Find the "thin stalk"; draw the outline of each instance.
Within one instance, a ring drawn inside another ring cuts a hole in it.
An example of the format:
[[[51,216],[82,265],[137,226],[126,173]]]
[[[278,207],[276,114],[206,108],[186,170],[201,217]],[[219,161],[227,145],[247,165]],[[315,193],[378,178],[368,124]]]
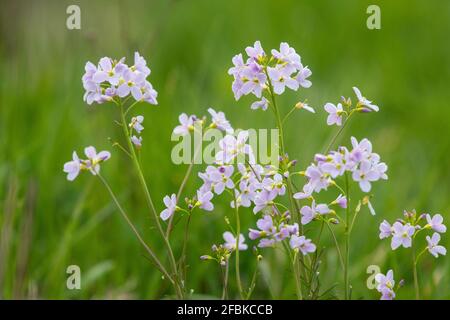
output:
[[[347,125],[351,117],[355,111],[356,110],[352,110],[344,122],[344,123],[333,137],[327,148],[325,150],[324,154],[327,154],[330,150],[333,145],[337,139],[343,131]]]
[[[417,270],[417,265],[418,259],[420,256],[416,258],[416,251],[415,246],[413,241],[412,245],[412,249],[413,265],[414,286],[415,292],[415,298],[416,300],[420,300],[420,293],[418,277]]]
[[[283,241],[282,243],[287,255],[288,255],[292,268],[294,272],[295,284],[297,298],[300,300],[303,300],[303,298],[301,286],[301,281],[297,266],[298,265],[297,258],[297,252],[296,252],[293,257],[289,246],[288,244],[287,244]]]
[[[119,210],[119,211],[129,226],[132,230],[136,237],[142,245],[153,260],[157,267],[170,282],[175,285],[174,281],[160,261],[155,254],[143,239],[138,231],[125,212],[111,188],[105,179],[99,174],[96,175],[104,185],[108,191],[115,204]]]
[[[237,203],[236,192],[234,192],[235,213],[236,215],[236,239],[235,256],[235,260],[236,276],[237,284],[241,299],[245,298],[243,290],[242,285],[240,274],[239,252],[239,246],[240,230],[240,226],[239,207]]]
[[[289,117],[297,108],[295,105],[283,118],[282,122],[284,125],[284,123]]]
[[[191,174],[194,164],[196,158],[198,154],[201,149],[201,143],[194,152],[194,155],[191,162],[188,167],[178,191],[177,190],[176,201],[178,205],[179,200],[188,180]],[[173,228],[173,223],[174,215],[172,215],[169,220],[168,226],[166,232],[166,236],[168,239]]]
[[[184,234],[184,241],[183,245],[182,254],[179,260],[179,272],[183,279],[184,283],[186,283],[187,272],[186,259],[187,244],[189,239],[189,229],[191,218],[191,213],[189,213],[186,223]],[[183,286],[186,287],[185,285]]]
[[[283,122],[281,119],[279,110],[277,105],[272,83],[268,74],[267,69],[265,71],[268,81],[268,87],[273,106],[274,111],[277,123],[277,127],[279,132],[279,142],[282,156],[286,155],[285,149],[283,129]],[[286,177],[288,195],[290,202],[291,206],[291,210],[296,218],[297,217],[300,227],[300,233],[303,234],[303,226],[300,222],[300,209],[297,203],[293,197],[293,192],[291,179],[289,173],[287,179]],[[302,270],[299,266],[299,268],[294,268],[295,273],[300,272],[300,275],[298,275],[301,279]],[[301,254],[299,257],[302,266],[304,266],[305,262],[303,257]]]
[[[254,273],[253,274],[250,286],[249,287],[249,291],[248,289],[246,300],[249,300],[254,290],[256,283],[257,276],[258,272],[258,257],[257,260]]]
[[[331,234],[337,250],[341,267],[344,271],[345,267],[344,266],[344,261],[342,253],[340,249],[339,244],[333,230],[330,225],[326,220],[323,220],[327,226]]]
[[[119,103],[123,132],[127,141],[130,154],[132,155],[132,159],[136,170],[138,175],[139,180],[144,192],[147,203],[152,213],[159,232],[164,240],[164,243],[169,254],[169,258],[173,272],[175,277],[175,281],[177,284],[178,290],[183,291],[178,287],[179,285],[177,267],[174,255],[170,244],[163,230],[155,207],[150,194],[149,189],[145,180],[139,161],[132,143],[130,137],[130,133],[127,128],[127,124],[125,116],[123,109],[123,105],[120,101]],[[183,298],[183,294],[181,293],[181,294]]]
[[[227,299],[228,293],[228,281],[229,269],[229,265],[228,260],[224,269],[226,270],[224,271],[223,272],[223,283],[222,300],[223,300]]]
[[[349,186],[348,175],[349,174],[345,173],[345,188],[347,200],[346,213],[345,236],[345,256],[344,281],[345,289],[344,291],[346,300],[350,298],[349,295],[349,277],[348,273],[349,263],[349,258],[350,236],[350,207]]]
[[[126,116],[136,104],[140,102],[141,101],[136,101],[130,105],[126,110],[124,114]]]

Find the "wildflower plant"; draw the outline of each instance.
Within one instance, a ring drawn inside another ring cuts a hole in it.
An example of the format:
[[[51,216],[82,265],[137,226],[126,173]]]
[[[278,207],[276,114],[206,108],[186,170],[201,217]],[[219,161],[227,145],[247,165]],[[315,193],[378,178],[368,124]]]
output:
[[[146,146],[141,135],[144,128],[144,116],[140,114],[130,115],[138,103],[157,104],[157,92],[149,81],[150,71],[144,58],[136,52],[132,66],[127,65],[124,58],[116,60],[107,57],[101,58],[97,65],[87,62],[82,80],[85,92],[84,99],[88,104],[112,103],[117,107],[119,118],[118,124],[126,141],[126,146],[114,141],[113,146],[124,153],[132,163],[158,233],[164,244],[167,257],[160,257],[143,238],[125,211],[106,179],[100,172],[100,166],[112,156],[107,150],[97,153],[94,147],[85,148],[86,159],[80,159],[75,151],[63,168],[68,180],[73,181],[81,171],[89,171],[100,180],[110,194],[116,206],[158,270],[171,285],[177,298],[188,298],[186,257],[191,218],[202,218],[197,212],[214,212],[217,197],[224,198],[235,218],[224,217],[223,243],[212,244],[210,252],[199,257],[203,261],[214,261],[221,270],[223,286],[222,298],[235,297],[229,294],[230,264],[234,264],[237,295],[242,299],[250,299],[258,279],[259,264],[267,250],[281,249],[288,260],[295,282],[295,293],[298,299],[318,299],[326,295],[319,282],[320,257],[322,253],[321,239],[324,229],[331,234],[339,260],[339,267],[342,271],[342,298],[351,299],[350,257],[351,233],[363,207],[367,207],[370,213],[375,214],[371,201],[372,184],[388,180],[388,167],[374,149],[369,139],[352,137],[347,145],[335,146],[336,142],[351,119],[357,115],[365,115],[379,111],[379,107],[363,96],[358,87],[353,87],[354,99],[341,97],[340,101],[324,103],[324,110],[328,115],[326,124],[339,127],[330,142],[305,165],[300,169],[296,159],[290,158],[284,139],[284,125],[296,110],[305,110],[312,113],[317,111],[303,99],[287,111],[277,100],[288,90],[298,91],[312,86],[310,69],[302,63],[300,55],[284,41],[279,48],[266,52],[258,40],[253,45],[245,49],[246,57],[240,53],[232,58],[233,66],[227,71],[233,78],[232,91],[236,100],[248,94],[257,98],[249,107],[256,112],[269,111],[274,118],[278,132],[277,143],[278,162],[266,165],[260,163],[250,143],[248,130],[234,129],[224,112],[209,108],[206,114],[200,117],[183,113],[178,117],[179,123],[173,130],[173,135],[184,137],[197,134],[204,136],[210,131],[217,130],[223,135],[214,154],[214,162],[200,169],[197,180],[198,188],[193,194],[185,195],[185,186],[192,173],[196,155],[203,150],[196,148],[191,162],[177,192],[160,196],[161,210],[157,210],[139,160],[140,149]],[[432,229],[436,232],[426,238],[427,244],[417,256],[414,251],[414,279],[417,287],[417,260],[427,251],[434,256],[445,255],[446,251],[439,243],[441,233],[446,232],[440,216],[408,214],[391,226],[386,220],[380,226],[380,239],[391,238],[391,249],[414,247],[414,239],[419,232]],[[395,295],[393,270],[376,276],[377,288],[383,299],[393,299]],[[174,252],[170,237],[175,223],[183,220],[185,224],[184,237],[181,252]],[[255,258],[254,269],[244,271],[252,275],[248,284],[242,276],[240,258],[244,254],[253,254]],[[241,223],[241,215],[254,216],[254,225],[244,227]]]

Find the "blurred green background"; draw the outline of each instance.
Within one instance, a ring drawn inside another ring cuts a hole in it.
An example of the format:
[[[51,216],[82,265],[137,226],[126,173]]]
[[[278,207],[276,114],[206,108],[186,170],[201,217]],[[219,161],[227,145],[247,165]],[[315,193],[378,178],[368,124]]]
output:
[[[341,95],[354,96],[350,88],[355,85],[382,108],[378,114],[356,116],[339,142],[349,144],[350,135],[369,138],[389,168],[389,181],[373,184],[373,203],[378,215],[373,217],[364,209],[354,229],[351,256],[352,298],[377,299],[380,294],[366,287],[367,265],[380,265],[382,272],[393,267],[397,281],[403,277],[407,283],[398,293],[398,298],[413,298],[410,250],[390,251],[389,242],[378,240],[378,225],[384,218],[393,221],[406,209],[416,208],[418,212],[441,213],[448,223],[450,209],[449,122],[450,45],[448,39],[450,23],[450,1],[238,1],[74,1],[2,1],[0,12],[0,221],[1,231],[0,262],[0,297],[5,298],[163,298],[172,293],[151,265],[99,182],[87,173],[72,183],[67,182],[62,167],[76,149],[80,154],[87,144],[113,151],[113,158],[101,169],[146,239],[164,256],[164,250],[151,223],[141,191],[131,168],[123,155],[112,148],[108,138],[120,139],[120,130],[112,123],[119,116],[116,108],[107,104],[88,107],[83,101],[81,78],[86,60],[96,62],[103,56],[132,58],[137,49],[147,60],[152,70],[150,80],[159,93],[159,106],[141,105],[135,110],[145,116],[144,144],[142,159],[155,203],[162,210],[162,197],[177,190],[187,167],[172,165],[170,134],[181,112],[203,115],[210,106],[225,112],[235,128],[271,128],[275,125],[270,113],[250,111],[249,106],[254,99],[247,96],[236,103],[231,90],[231,78],[227,73],[232,57],[260,39],[267,52],[286,40],[302,57],[302,62],[311,68],[313,85],[310,89],[286,93],[278,101],[286,113],[301,97],[320,112],[315,115],[298,111],[287,125],[287,145],[291,158],[299,158],[299,169],[307,166],[315,152],[321,151],[334,131],[325,125],[324,102],[337,102]],[[225,216],[234,217],[225,200],[217,201],[214,213],[198,213],[193,217],[188,253],[190,266],[187,286],[196,294],[219,298],[221,292],[220,272],[215,264],[199,261],[199,256],[209,252],[211,244],[221,242]],[[295,298],[292,277],[288,264],[277,251],[266,250],[254,298]],[[420,263],[419,275],[424,298],[450,298],[449,257],[435,259],[427,254]],[[340,297],[342,293],[342,275],[331,239],[327,233],[323,243],[326,248],[320,271],[323,291],[338,283],[334,291]],[[66,289],[66,267],[73,264],[80,266],[82,273],[82,290]],[[66,9],[72,3],[81,7],[81,30],[67,30]],[[381,7],[381,30],[368,30],[366,8],[375,3]],[[248,252],[241,255],[243,279],[247,284],[254,266],[254,256]],[[175,229],[172,241],[178,253],[182,244],[182,225]],[[256,218],[249,210],[242,214],[244,229],[254,226]],[[194,174],[184,195],[191,195],[201,183]],[[450,238],[444,234],[443,242],[449,248]]]

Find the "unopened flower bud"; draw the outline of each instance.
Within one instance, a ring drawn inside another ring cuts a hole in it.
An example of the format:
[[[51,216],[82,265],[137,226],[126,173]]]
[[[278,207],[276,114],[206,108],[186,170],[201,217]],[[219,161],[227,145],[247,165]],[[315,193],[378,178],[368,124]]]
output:
[[[335,218],[331,218],[330,220],[329,218],[329,223],[336,224],[336,225],[339,224],[339,220]]]

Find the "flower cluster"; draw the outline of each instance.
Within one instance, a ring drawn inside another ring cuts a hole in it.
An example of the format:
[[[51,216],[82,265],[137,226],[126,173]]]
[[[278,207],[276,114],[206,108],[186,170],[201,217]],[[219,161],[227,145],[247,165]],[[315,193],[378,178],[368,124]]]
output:
[[[268,166],[264,167],[256,163],[251,146],[247,143],[248,137],[248,131],[235,131],[226,118],[223,112],[217,112],[210,108],[211,122],[208,128],[217,128],[227,133],[219,142],[219,149],[215,155],[215,164],[207,166],[205,171],[197,173],[203,183],[197,191],[196,197],[187,200],[189,212],[196,207],[210,212],[214,207],[212,202],[214,195],[228,194],[231,198],[230,207],[235,209],[240,207],[251,208],[254,214],[261,213],[261,217],[257,222],[257,229],[249,229],[249,239],[254,240],[259,240],[258,247],[274,247],[276,243],[284,240],[288,241],[292,249],[300,251],[304,254],[316,251],[315,245],[308,239],[299,235],[299,227],[297,223],[290,223],[290,211],[281,212],[275,198],[286,195],[286,183],[285,178],[280,169],[274,166]],[[206,126],[206,118],[200,119],[194,115],[181,114],[179,118],[180,124],[175,128],[173,133],[179,135],[187,135],[195,130],[195,124]],[[166,221],[177,209],[176,199],[173,195],[164,197],[166,208],[161,213],[161,218]],[[226,242],[223,247],[232,250],[236,247],[236,237],[227,231],[224,235]],[[242,234],[239,239],[241,251],[246,247]],[[342,203],[342,197],[337,202]]]
[[[83,87],[86,91],[84,95],[84,99],[89,105],[95,102],[99,104],[113,100],[115,97],[124,98],[131,95],[137,101],[144,101],[156,105],[157,103],[157,94],[152,85],[147,79],[151,71],[147,66],[146,61],[138,52],[135,52],[133,66],[128,66],[125,62],[125,58],[117,60],[107,57],[101,58],[97,66],[90,62],[86,62],[85,73],[82,78]]]
[[[334,179],[343,175],[347,172],[351,173],[353,180],[358,183],[363,192],[369,192],[371,189],[371,183],[381,179],[387,180],[387,166],[384,162],[380,162],[380,156],[376,153],[372,153],[372,144],[368,139],[364,139],[359,142],[352,136],[351,141],[353,149],[349,151],[346,147],[339,147],[337,151],[333,151],[326,155],[318,154],[315,155],[315,162],[310,165],[303,173],[309,181],[304,186],[302,191],[293,195],[297,199],[302,199],[310,197],[313,192],[319,192],[327,189],[330,185],[335,184]]]
[[[282,94],[286,88],[296,91],[299,87],[308,88],[312,85],[308,78],[312,73],[308,67],[302,65],[300,57],[293,48],[286,43],[282,42],[279,50],[271,49],[271,55],[267,55],[263,49],[260,42],[256,41],[253,47],[247,47],[245,50],[248,57],[245,62],[242,54],[235,55],[232,60],[234,66],[227,72],[234,77],[232,88],[236,100],[238,100],[244,95],[252,94],[261,99],[252,104],[251,108],[266,110],[269,104],[269,100],[264,96],[264,92],[271,92],[278,95]]]
[[[380,224],[379,228],[380,232],[379,237],[380,239],[391,238],[391,247],[393,251],[400,247],[408,248],[412,247],[412,243],[417,234],[426,230],[433,230],[434,232],[431,237],[429,236],[426,237],[427,245],[425,249],[432,255],[437,258],[440,255],[446,255],[446,248],[440,245],[439,244],[441,238],[440,233],[446,233],[446,227],[443,223],[443,217],[439,214],[432,216],[429,214],[422,214],[418,216],[415,211],[409,212],[405,210],[403,219],[399,219],[391,225],[385,220]],[[420,223],[425,220],[427,223]]]
[[[105,161],[109,159],[111,155],[108,151],[102,151],[97,153],[95,148],[93,146],[89,146],[84,149],[85,154],[88,159],[80,159],[74,150],[72,157],[72,161],[66,162],[64,165],[63,171],[67,174],[67,180],[72,181],[77,177],[81,171],[85,170],[90,172],[94,175],[97,175],[100,171],[100,164]]]

